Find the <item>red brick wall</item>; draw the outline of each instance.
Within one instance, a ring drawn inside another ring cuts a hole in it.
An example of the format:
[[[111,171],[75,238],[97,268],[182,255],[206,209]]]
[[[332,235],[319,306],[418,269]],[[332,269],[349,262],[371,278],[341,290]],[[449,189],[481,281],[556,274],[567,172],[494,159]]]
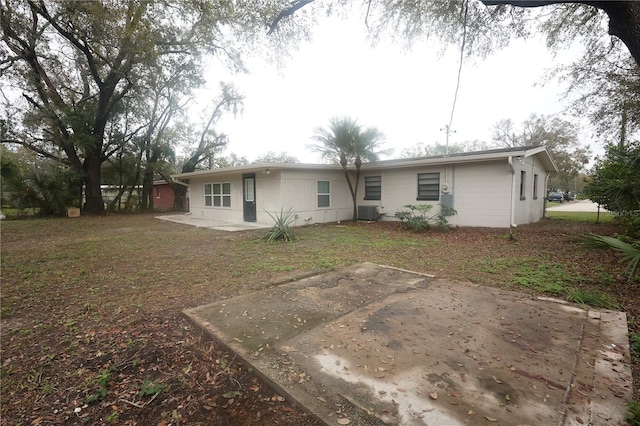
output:
[[[169,210],[173,209],[174,205],[175,194],[173,190],[168,184],[164,183],[165,184],[154,184],[153,189],[154,209],[159,210]]]

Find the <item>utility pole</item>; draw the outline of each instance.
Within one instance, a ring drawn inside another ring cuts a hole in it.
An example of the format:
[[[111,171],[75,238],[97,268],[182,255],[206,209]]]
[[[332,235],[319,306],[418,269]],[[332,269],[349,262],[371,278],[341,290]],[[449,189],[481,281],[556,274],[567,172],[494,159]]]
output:
[[[450,126],[448,124],[444,126],[446,127],[440,129],[440,131],[445,131],[446,138],[445,151],[445,155],[448,155],[449,137],[450,133],[454,133],[456,132],[455,130],[451,130]]]

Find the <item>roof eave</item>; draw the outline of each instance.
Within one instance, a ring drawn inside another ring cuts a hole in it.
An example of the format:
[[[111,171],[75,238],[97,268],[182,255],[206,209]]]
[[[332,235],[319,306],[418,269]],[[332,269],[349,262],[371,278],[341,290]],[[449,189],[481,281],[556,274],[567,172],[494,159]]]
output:
[[[173,179],[185,179],[202,176],[230,173],[242,172],[246,173],[262,171],[268,169],[272,171],[279,170],[307,170],[311,169],[336,170],[341,170],[341,166],[333,164],[320,164],[298,163],[261,163],[242,166],[211,169],[185,173],[173,174],[169,176]]]

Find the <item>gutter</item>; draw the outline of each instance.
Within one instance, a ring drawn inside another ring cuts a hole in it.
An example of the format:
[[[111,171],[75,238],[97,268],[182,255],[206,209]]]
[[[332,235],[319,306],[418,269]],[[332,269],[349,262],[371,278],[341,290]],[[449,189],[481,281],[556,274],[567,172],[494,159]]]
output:
[[[518,226],[515,223],[515,200],[514,196],[516,183],[516,176],[515,169],[513,163],[513,156],[508,156],[508,163],[511,169],[512,174],[511,187],[511,196],[510,219],[510,227],[514,228]]]
[[[171,181],[174,183],[184,186],[188,188],[190,187],[189,184],[187,184],[181,181],[177,180],[175,176],[169,176],[171,177]]]

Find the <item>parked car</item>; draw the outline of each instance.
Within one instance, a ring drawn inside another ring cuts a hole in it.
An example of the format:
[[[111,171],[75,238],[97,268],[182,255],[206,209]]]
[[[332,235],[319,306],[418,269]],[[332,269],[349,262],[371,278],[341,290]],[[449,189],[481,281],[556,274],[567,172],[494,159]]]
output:
[[[564,199],[564,195],[562,193],[558,192],[550,192],[548,196],[548,201],[554,201],[562,203]]]

